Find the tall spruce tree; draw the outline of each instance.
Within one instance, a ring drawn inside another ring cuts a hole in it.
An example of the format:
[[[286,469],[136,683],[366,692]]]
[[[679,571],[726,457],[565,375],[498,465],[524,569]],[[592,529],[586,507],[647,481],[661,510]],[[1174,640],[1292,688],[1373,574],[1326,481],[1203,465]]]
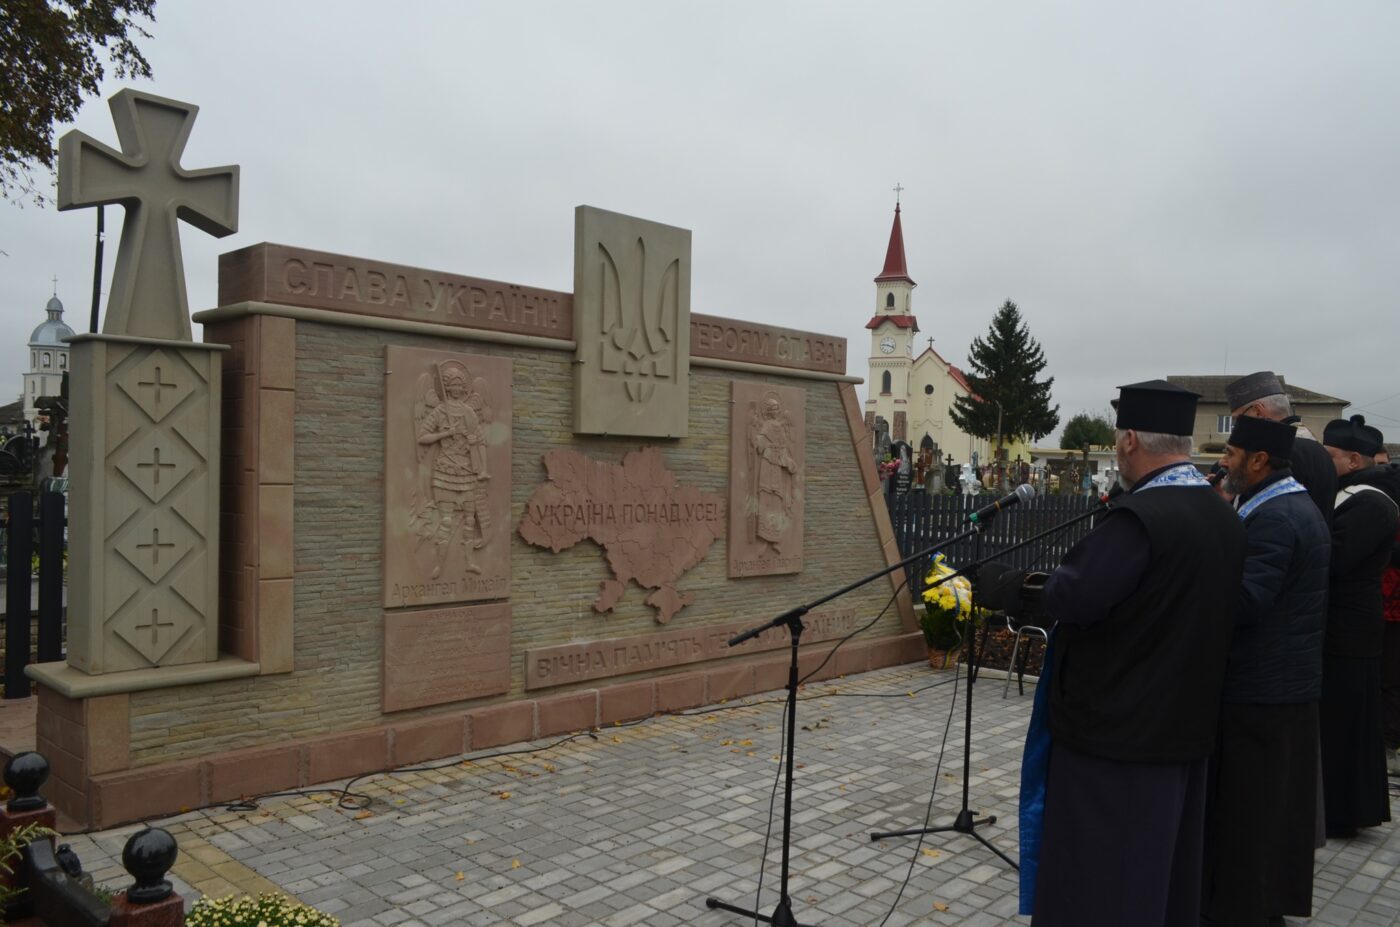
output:
[[[950,412],[951,419],[961,430],[973,436],[995,442],[999,452],[1007,438],[1037,440],[1052,432],[1059,422],[1058,405],[1050,406],[1050,392],[1054,377],[1036,380],[1047,364],[1041,347],[1031,336],[1015,303],[1009,300],[995,313],[986,337],[975,338],[969,350],[970,371],[966,376],[973,395],[957,397]]]

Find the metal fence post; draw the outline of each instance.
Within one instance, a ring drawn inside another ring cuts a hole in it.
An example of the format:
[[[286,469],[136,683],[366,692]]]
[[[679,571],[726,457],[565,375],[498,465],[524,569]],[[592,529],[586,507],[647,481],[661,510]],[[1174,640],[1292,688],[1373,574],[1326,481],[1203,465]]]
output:
[[[64,542],[65,498],[60,492],[47,491],[40,494],[39,517],[39,595],[38,647],[37,658],[39,662],[54,662],[62,659],[63,564]]]
[[[31,594],[31,561],[33,549],[33,501],[30,493],[22,491],[9,496],[8,541],[8,568],[6,580],[6,643],[4,699],[28,698],[31,690],[23,669],[29,661],[30,644]]]

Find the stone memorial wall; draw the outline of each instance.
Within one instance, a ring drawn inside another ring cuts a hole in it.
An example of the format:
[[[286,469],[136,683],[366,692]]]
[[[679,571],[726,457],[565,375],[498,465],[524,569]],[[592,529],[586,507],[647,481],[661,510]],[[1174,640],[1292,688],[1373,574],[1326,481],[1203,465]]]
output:
[[[49,697],[49,716],[89,745],[74,767],[57,772],[60,807],[95,827],[263,791],[292,787],[779,688],[786,683],[786,632],[771,631],[731,651],[728,636],[898,560],[841,339],[680,312],[655,324],[650,345],[685,349],[680,366],[665,368],[659,353],[648,372],[680,371],[641,399],[669,390],[669,420],[622,435],[579,414],[580,322],[570,294],[265,243],[223,256],[219,308],[196,314],[223,374],[219,573],[219,665],[238,666],[237,674],[85,698]],[[836,640],[882,615],[828,663],[817,678],[919,659],[923,651],[907,592],[882,616],[896,584],[883,578],[810,615],[802,655],[804,673],[818,668]],[[93,737],[98,717],[116,739]]]

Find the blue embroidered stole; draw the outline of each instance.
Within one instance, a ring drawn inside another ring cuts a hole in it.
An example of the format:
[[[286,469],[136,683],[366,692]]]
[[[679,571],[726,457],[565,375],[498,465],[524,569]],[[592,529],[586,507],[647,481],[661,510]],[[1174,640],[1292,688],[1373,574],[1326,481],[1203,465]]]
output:
[[[1245,519],[1256,509],[1267,501],[1283,495],[1295,493],[1304,493],[1308,490],[1293,477],[1289,476],[1270,485],[1256,494],[1238,509],[1238,514],[1241,519]]]

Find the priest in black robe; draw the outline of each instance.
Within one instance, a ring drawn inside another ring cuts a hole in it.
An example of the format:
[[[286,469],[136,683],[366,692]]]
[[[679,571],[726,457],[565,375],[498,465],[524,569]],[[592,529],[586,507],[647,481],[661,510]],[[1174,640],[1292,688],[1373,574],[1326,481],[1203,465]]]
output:
[[[1125,493],[1045,583],[1042,603],[1057,622],[1048,677],[1036,695],[1048,708],[1049,749],[1032,905],[1033,927],[1195,927],[1199,920],[1207,759],[1214,745],[1229,642],[1242,574],[1244,538],[1240,520],[1189,461],[1197,395],[1161,380],[1121,387],[1117,409],[1116,453]],[[1023,813],[1023,849],[1028,825]]]
[[[1381,666],[1384,632],[1381,576],[1390,559],[1397,524],[1400,477],[1394,468],[1375,465],[1374,458],[1384,446],[1381,433],[1357,415],[1328,423],[1323,439],[1337,471],[1339,487],[1332,526],[1331,584],[1324,647],[1324,676],[1320,713],[1325,814],[1328,837],[1354,837],[1358,828],[1375,826],[1391,819],[1382,725]]]
[[[1266,927],[1284,924],[1283,915],[1311,916],[1316,794],[1318,786],[1318,704],[1322,689],[1322,649],[1328,589],[1329,529],[1304,486],[1292,476],[1288,462],[1296,434],[1287,424],[1254,417],[1236,419],[1226,455],[1225,489],[1233,495],[1246,532],[1246,559],[1226,673],[1219,735],[1209,769],[1202,923],[1227,927]]]

